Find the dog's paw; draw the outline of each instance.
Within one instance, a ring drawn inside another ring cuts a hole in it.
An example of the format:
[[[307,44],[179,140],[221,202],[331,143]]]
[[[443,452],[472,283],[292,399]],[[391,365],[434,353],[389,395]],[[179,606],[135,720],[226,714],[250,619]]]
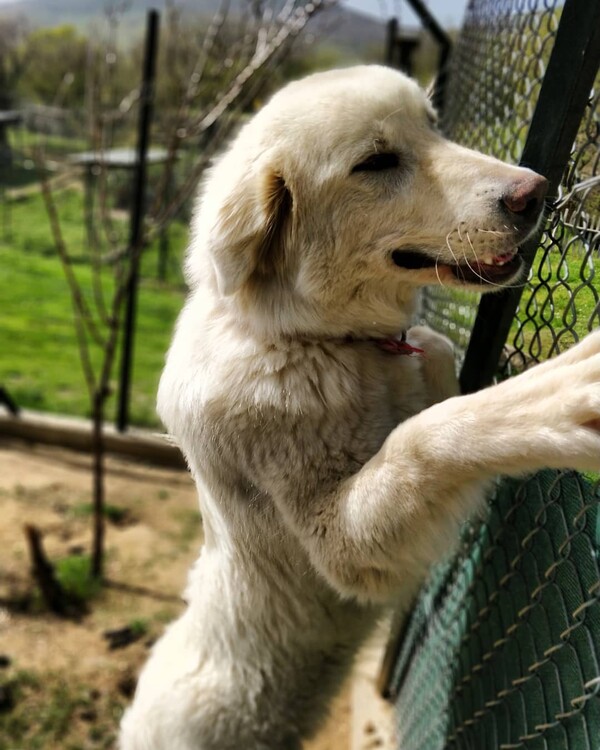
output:
[[[453,344],[447,337],[425,326],[414,326],[407,333],[407,340],[410,345],[423,350],[421,362],[423,375],[426,382],[430,404],[442,401],[458,394],[459,390]]]
[[[570,468],[582,470],[600,470],[600,333],[594,333],[572,349],[556,358],[552,363],[548,362],[501,384],[497,392],[500,397],[496,405],[505,412],[505,420],[512,422],[509,430],[497,434],[512,434],[521,445],[524,456],[536,457],[538,465],[556,468]]]
[[[578,343],[562,353],[528,370],[527,376],[536,376],[543,372],[574,364],[588,359],[600,353],[600,329],[596,329],[585,337]]]
[[[423,349],[428,358],[434,360],[441,359],[445,361],[454,359],[454,348],[450,339],[444,335],[426,326],[417,325],[410,328],[407,332],[407,342],[414,346]]]
[[[585,360],[597,354],[600,354],[600,329],[595,329],[581,340],[580,342],[562,354],[553,361],[557,364],[563,363],[572,363]]]

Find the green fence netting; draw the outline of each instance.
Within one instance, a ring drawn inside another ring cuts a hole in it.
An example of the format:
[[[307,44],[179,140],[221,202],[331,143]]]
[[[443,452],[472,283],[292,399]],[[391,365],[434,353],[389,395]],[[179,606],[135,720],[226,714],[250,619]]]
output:
[[[575,473],[547,472],[534,475],[526,481],[504,480],[498,485],[487,521],[465,533],[461,552],[452,563],[436,571],[428,587],[421,594],[411,618],[390,683],[397,710],[399,749],[439,750],[450,748],[465,750],[551,749],[598,750],[600,741],[600,496],[592,483]]]
[[[543,472],[524,480],[500,480],[490,503],[487,519],[467,529],[456,559],[434,570],[404,626],[398,654],[387,685],[396,706],[399,750],[512,750],[600,750],[600,495],[596,481],[573,473]],[[590,96],[553,211],[549,212],[541,242],[498,366],[498,378],[508,377],[562,351],[600,323],[600,132],[600,98],[597,84]],[[464,27],[453,52],[442,122],[445,132],[463,144],[515,163],[520,159],[565,4],[557,0],[470,0]],[[423,296],[422,319],[453,339],[461,363],[477,311],[478,295],[434,287]]]

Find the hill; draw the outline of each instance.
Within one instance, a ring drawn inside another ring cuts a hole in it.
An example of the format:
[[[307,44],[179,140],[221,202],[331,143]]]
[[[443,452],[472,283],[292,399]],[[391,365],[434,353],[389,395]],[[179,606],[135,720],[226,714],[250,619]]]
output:
[[[373,18],[351,10],[340,4],[322,11],[307,25],[307,33],[312,35],[317,44],[325,44],[336,47],[351,57],[359,57],[370,51],[382,49],[385,41],[385,24]],[[24,16],[34,27],[45,27],[68,23],[87,30],[102,18],[108,0],[10,0],[0,5],[0,16],[15,15]],[[155,7],[159,9],[164,6],[161,0],[131,0],[123,16],[123,27],[132,35],[139,34],[144,14],[150,8]],[[181,4],[189,16],[211,17],[219,6],[219,0],[204,0],[193,2],[184,0]],[[231,13],[238,14],[242,0],[233,0]]]

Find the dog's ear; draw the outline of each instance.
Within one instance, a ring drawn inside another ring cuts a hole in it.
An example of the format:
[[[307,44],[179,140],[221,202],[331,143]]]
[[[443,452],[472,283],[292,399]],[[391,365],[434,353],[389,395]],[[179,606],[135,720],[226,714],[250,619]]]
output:
[[[279,171],[268,168],[237,183],[220,208],[217,220],[209,236],[209,252],[216,272],[219,291],[225,296],[235,292],[254,274],[265,276],[280,273],[285,265],[285,232],[292,210],[292,195]]]

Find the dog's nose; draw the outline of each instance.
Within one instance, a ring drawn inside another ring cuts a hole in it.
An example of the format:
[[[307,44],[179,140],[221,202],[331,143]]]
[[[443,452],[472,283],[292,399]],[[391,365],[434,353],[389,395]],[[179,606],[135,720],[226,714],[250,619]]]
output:
[[[532,174],[523,179],[513,183],[505,193],[501,196],[501,202],[506,209],[512,214],[516,214],[525,218],[530,218],[537,215],[541,209],[543,202],[548,190],[548,182],[546,178],[537,174]]]

